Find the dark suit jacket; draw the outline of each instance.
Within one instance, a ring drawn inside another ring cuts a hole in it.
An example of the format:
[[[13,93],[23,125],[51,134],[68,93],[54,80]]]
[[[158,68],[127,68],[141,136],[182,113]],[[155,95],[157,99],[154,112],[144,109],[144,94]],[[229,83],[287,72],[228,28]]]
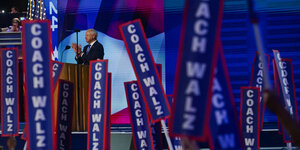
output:
[[[87,55],[86,53],[88,46],[88,45],[85,46],[83,50],[83,54],[84,53],[82,56],[78,56],[77,59],[75,56],[75,58],[77,62],[77,63],[82,64],[89,65],[89,61],[93,60],[102,59],[103,59],[104,54],[104,50],[102,44],[100,44],[97,40],[91,47],[89,52],[88,53]]]

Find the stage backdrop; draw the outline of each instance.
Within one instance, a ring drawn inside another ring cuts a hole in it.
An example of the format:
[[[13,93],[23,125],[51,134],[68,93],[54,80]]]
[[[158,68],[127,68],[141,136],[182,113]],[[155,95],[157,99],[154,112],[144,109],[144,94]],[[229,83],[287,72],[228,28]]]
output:
[[[96,29],[98,33],[98,41],[104,46],[104,59],[108,59],[108,72],[112,72],[112,106],[111,113],[115,115],[112,117],[113,123],[129,123],[124,85],[123,83],[129,81],[136,80],[132,66],[119,31],[119,25],[137,18],[141,19],[155,62],[162,64],[163,76],[163,83],[165,83],[165,44],[164,21],[164,2],[160,0],[90,0],[63,0],[58,2],[58,9],[59,13],[58,17],[59,21],[59,26],[58,30],[59,36],[59,55],[58,60],[67,63],[76,63],[75,59],[75,52],[71,49],[65,50],[66,46],[76,42],[76,36],[75,29],[80,29],[78,36],[78,43],[83,46],[87,44],[85,40],[85,34],[87,29],[92,28]]]

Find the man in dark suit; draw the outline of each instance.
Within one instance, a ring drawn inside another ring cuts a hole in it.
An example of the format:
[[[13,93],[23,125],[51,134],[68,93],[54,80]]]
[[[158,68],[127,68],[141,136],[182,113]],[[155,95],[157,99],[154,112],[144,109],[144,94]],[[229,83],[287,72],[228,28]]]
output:
[[[78,52],[77,54],[77,47],[75,43],[72,43],[72,47],[75,53],[76,53],[76,57],[75,58],[78,64],[82,64],[89,65],[89,61],[93,60],[102,59],[103,59],[104,54],[104,50],[102,44],[100,44],[97,40],[97,34],[96,30],[92,29],[90,29],[86,31],[85,39],[88,44],[83,49],[83,51],[81,51],[81,45],[78,45],[79,54]]]

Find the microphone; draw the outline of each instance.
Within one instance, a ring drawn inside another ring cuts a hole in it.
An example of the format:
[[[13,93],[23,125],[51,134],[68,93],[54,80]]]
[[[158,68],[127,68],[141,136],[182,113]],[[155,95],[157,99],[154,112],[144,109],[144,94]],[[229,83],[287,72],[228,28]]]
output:
[[[66,45],[65,50],[72,48],[68,45]]]
[[[64,52],[72,47],[68,45],[67,44],[65,48],[62,52],[61,61],[62,62]]]

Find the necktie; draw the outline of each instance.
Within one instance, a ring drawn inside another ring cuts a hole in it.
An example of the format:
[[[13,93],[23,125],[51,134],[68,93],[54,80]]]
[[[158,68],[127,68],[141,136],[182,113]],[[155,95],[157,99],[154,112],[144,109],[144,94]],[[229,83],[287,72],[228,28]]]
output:
[[[86,53],[86,55],[89,53],[91,45],[88,45]]]

